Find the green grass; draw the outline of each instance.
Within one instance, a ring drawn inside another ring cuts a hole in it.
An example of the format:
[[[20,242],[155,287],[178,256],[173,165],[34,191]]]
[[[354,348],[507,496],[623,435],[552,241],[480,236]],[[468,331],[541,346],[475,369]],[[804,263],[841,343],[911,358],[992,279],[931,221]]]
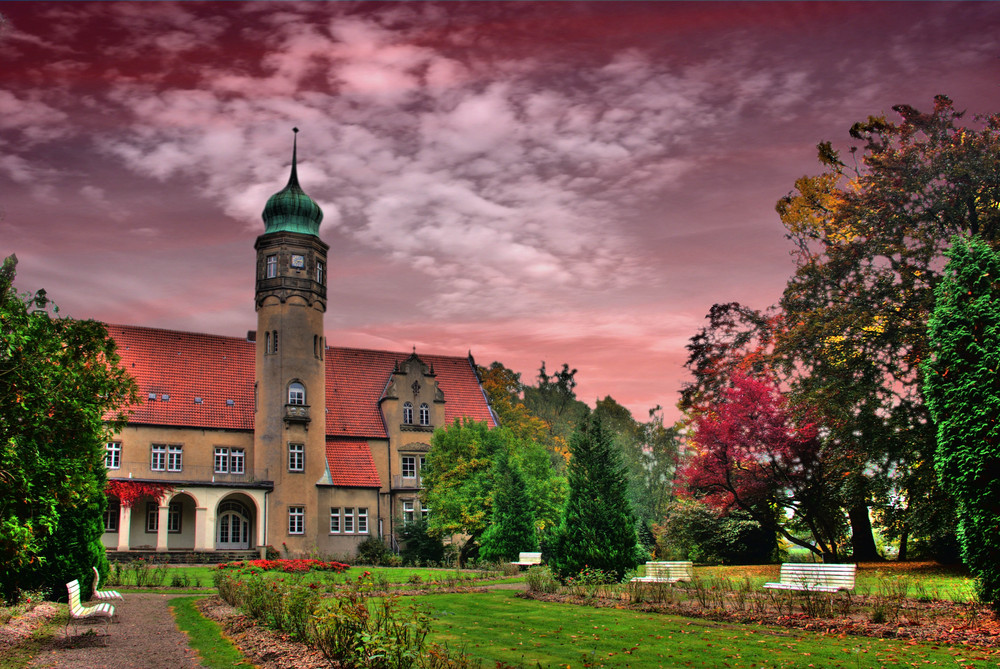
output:
[[[223,634],[221,628],[216,622],[203,617],[194,605],[201,597],[174,597],[167,602],[173,613],[178,628],[186,634],[190,645],[199,655],[202,666],[211,669],[254,669],[254,665],[246,661],[241,653]]]
[[[502,662],[526,666],[599,666],[639,668],[696,666],[715,667],[817,667],[855,669],[863,667],[943,665],[973,667],[997,666],[997,658],[988,661],[980,652],[965,648],[950,648],[865,637],[825,635],[778,628],[713,622],[667,615],[526,600],[507,590],[480,594],[443,594],[417,597],[435,619],[430,639],[464,652],[487,663]]]

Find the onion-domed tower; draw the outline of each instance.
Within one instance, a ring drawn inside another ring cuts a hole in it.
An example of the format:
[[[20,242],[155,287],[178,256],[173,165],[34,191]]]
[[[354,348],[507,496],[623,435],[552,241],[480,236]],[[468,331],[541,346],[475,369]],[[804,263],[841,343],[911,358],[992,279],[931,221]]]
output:
[[[255,472],[265,471],[274,484],[274,491],[268,497],[266,545],[286,545],[291,552],[306,551],[305,536],[314,536],[327,518],[319,513],[316,484],[325,474],[325,343],[323,319],[326,308],[327,246],[319,237],[322,209],[300,188],[297,175],[297,129],[288,184],[269,199],[263,211],[265,230],[256,240],[256,281],[255,304],[257,315],[255,370],[255,391],[256,403],[254,448]]]

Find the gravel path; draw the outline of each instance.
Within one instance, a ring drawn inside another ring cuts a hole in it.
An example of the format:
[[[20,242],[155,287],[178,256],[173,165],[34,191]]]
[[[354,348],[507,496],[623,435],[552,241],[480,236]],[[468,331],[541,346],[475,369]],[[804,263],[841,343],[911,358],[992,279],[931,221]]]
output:
[[[33,660],[31,667],[68,669],[193,669],[201,666],[194,651],[189,648],[186,635],[178,630],[166,602],[172,595],[137,593],[125,594],[125,600],[114,602],[121,622],[111,625],[111,634],[107,639],[91,636],[64,636],[61,629],[47,646],[43,648]]]

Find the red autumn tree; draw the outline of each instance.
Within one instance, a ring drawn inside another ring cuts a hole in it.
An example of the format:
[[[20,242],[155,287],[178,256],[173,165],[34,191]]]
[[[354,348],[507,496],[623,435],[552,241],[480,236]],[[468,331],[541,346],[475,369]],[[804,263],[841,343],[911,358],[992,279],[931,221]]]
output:
[[[826,449],[815,425],[806,418],[797,418],[773,380],[767,377],[756,379],[737,372],[730,377],[730,386],[717,395],[714,403],[695,418],[692,442],[696,452],[681,473],[687,492],[719,510],[742,509],[764,527],[826,559],[837,559],[837,544],[844,537],[845,526],[838,486],[843,477],[832,449]]]

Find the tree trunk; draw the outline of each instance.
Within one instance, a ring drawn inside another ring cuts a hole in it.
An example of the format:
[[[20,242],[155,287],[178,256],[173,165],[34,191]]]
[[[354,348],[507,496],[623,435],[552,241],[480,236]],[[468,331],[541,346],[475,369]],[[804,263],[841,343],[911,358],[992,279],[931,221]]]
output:
[[[853,558],[855,562],[869,562],[882,560],[877,551],[867,505],[858,505],[851,508],[848,513],[852,530],[852,538]]]
[[[904,528],[900,536],[899,543],[899,549],[897,559],[898,561],[903,562],[907,560],[908,530]]]

